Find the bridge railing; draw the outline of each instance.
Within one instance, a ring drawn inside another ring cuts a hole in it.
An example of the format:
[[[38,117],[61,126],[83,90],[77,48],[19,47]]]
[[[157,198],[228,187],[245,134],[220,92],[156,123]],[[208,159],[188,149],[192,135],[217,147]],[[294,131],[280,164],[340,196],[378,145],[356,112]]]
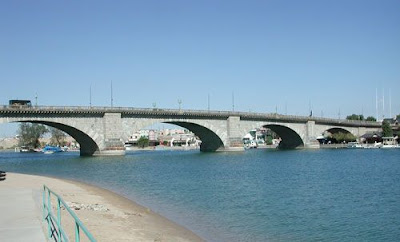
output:
[[[137,113],[158,114],[189,115],[212,116],[219,116],[224,117],[235,116],[239,116],[243,119],[267,119],[283,121],[294,121],[301,122],[314,121],[318,123],[342,124],[355,125],[379,125],[381,122],[353,120],[326,118],[322,117],[310,116],[286,115],[275,113],[260,113],[252,112],[230,111],[200,110],[178,109],[152,108],[115,107],[97,106],[41,106],[19,107],[11,107],[7,105],[2,105],[0,108],[8,110],[30,110],[51,111],[92,112],[108,112]]]

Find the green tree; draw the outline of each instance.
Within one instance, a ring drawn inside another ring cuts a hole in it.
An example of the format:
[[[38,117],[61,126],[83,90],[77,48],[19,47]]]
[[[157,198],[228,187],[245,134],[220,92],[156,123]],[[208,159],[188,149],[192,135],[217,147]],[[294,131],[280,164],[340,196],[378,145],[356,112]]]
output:
[[[354,135],[350,133],[339,132],[337,133],[332,134],[332,138],[336,140],[339,143],[341,143],[345,141],[345,142],[349,142],[356,141],[356,137]]]
[[[362,115],[353,114],[346,117],[347,120],[364,120],[364,116],[361,114]]]
[[[145,147],[149,146],[149,139],[145,137],[144,138],[143,136],[139,138],[138,143],[138,147],[144,148]]]
[[[51,144],[60,146],[64,146],[66,144],[65,137],[66,139],[66,134],[62,131],[58,129],[54,128],[50,128],[51,138]]]
[[[273,144],[272,140],[273,140],[272,136],[266,136],[266,139],[265,140],[267,145],[272,145]]]
[[[368,121],[372,121],[376,122],[376,118],[372,116],[369,116],[364,120]]]
[[[36,148],[40,146],[39,138],[40,138],[48,131],[44,125],[36,124],[25,123],[21,123],[18,131],[19,139],[19,145],[22,146],[27,146],[31,147]]]
[[[393,137],[393,131],[390,125],[387,121],[383,121],[382,124],[383,137]]]

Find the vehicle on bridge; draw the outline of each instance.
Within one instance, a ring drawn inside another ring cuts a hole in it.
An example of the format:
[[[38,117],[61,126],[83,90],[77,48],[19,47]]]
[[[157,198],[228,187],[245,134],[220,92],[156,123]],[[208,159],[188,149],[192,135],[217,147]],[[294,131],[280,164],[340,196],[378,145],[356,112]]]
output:
[[[17,108],[32,107],[31,101],[29,100],[9,100],[9,106],[13,108]]]

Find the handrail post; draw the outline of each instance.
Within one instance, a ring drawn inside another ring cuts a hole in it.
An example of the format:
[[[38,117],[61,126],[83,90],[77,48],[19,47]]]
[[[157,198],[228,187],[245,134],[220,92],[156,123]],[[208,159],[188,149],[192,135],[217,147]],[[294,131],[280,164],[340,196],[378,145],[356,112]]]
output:
[[[76,242],[80,242],[80,232],[78,223],[76,221],[75,226],[75,240]]]
[[[44,185],[43,187],[43,192],[42,196],[43,196],[42,202],[43,208],[43,219],[47,218],[46,217],[46,215],[45,208],[46,208],[45,201],[45,191],[46,189]]]
[[[47,204],[47,208],[48,216],[50,215],[51,205],[50,191],[48,188],[47,191],[48,195],[47,200],[48,200]],[[49,216],[48,220],[49,218],[48,225],[48,237],[50,240],[51,236],[51,219]]]
[[[57,208],[58,218],[57,222],[58,230],[59,231],[58,234],[58,241],[61,241],[61,229],[60,231],[61,225],[61,202],[59,197],[57,200],[57,205],[58,203]]]

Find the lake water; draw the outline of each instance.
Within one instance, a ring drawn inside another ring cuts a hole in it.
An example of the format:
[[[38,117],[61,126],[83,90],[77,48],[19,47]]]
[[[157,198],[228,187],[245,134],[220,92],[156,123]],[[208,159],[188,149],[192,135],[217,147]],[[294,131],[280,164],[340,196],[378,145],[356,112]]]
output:
[[[345,149],[325,150],[301,150],[283,151],[251,150],[240,153],[201,153],[197,151],[143,151],[128,153],[123,157],[79,157],[78,153],[63,153],[51,155],[11,153],[0,153],[0,170],[23,173],[53,176],[81,181],[112,190],[145,206],[188,228],[209,241],[398,241],[400,237],[400,149],[385,150],[379,149],[349,150]]]

